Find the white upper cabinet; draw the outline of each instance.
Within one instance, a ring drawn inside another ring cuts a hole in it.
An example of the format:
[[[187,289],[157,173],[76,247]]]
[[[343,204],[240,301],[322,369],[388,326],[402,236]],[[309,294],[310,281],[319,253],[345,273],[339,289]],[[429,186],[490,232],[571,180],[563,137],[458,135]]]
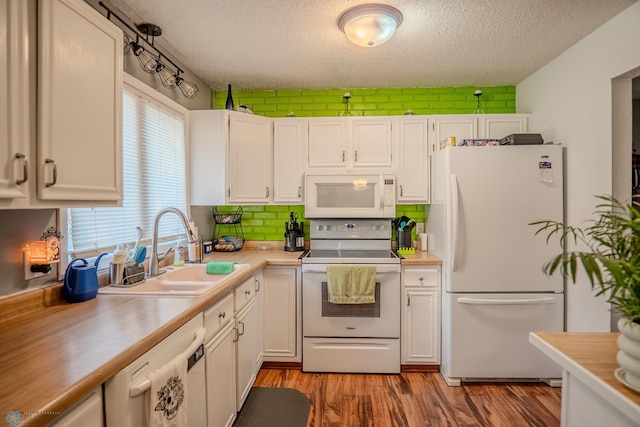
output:
[[[429,170],[428,133],[428,119],[424,116],[409,116],[397,118],[396,134],[399,155],[398,166],[396,175],[397,183],[396,195],[398,204],[407,203],[429,203],[429,184],[430,174]]]
[[[38,195],[43,200],[122,200],[122,74],[123,32],[82,0],[51,0],[39,2],[38,55]]]
[[[479,138],[478,129],[478,118],[474,115],[450,115],[446,116],[435,116],[431,122],[431,128],[433,136],[431,140],[432,148],[432,152],[440,150],[440,143],[445,139],[451,137],[455,137],[457,143],[464,139],[470,139]]]
[[[302,204],[304,200],[303,195],[303,185],[305,150],[307,143],[307,128],[308,124],[306,119],[292,118],[274,119],[274,195],[273,199],[275,204]]]
[[[231,204],[267,204],[272,201],[273,193],[272,187],[273,177],[273,141],[272,120],[265,117],[227,110],[202,110],[190,112],[190,168],[191,204],[209,206]]]
[[[0,37],[8,42],[0,44],[0,66],[7,72],[0,75],[0,208],[47,208],[81,206],[116,206],[122,199],[122,70],[123,32],[82,0],[7,0],[0,5]]]
[[[308,158],[307,167],[312,168],[321,167],[344,168],[373,167],[392,167],[391,117],[353,117],[325,118],[308,118]]]
[[[0,40],[5,40],[0,45],[0,69],[6,70],[0,74],[0,199],[21,199],[26,199],[28,193],[32,170],[28,165],[32,161],[30,154],[29,102],[29,66],[27,29],[29,24],[28,19],[28,3],[22,0],[8,0],[0,3]],[[1,200],[7,204],[7,200]]]
[[[392,167],[392,162],[391,117],[385,117],[381,118],[375,117],[352,118],[352,165],[355,167]]]
[[[342,167],[347,166],[347,155],[349,148],[350,126],[350,122],[343,118],[330,118],[320,117],[318,118],[310,118],[308,122],[308,158],[307,164],[309,168],[318,167]]]
[[[273,197],[273,140],[272,121],[263,117],[242,113],[230,114],[229,133],[229,179],[230,183],[229,204],[266,204],[271,202]]]
[[[431,124],[431,147],[432,153],[441,149],[441,142],[449,137],[456,137],[456,144],[460,144],[463,139],[500,139],[511,134],[528,132],[528,124],[529,114],[478,114],[476,115],[441,115],[431,116],[430,120]]]
[[[500,139],[511,134],[526,133],[528,130],[528,119],[529,115],[525,114],[500,114],[498,115],[488,115],[482,116],[482,130],[483,138],[492,139]]]

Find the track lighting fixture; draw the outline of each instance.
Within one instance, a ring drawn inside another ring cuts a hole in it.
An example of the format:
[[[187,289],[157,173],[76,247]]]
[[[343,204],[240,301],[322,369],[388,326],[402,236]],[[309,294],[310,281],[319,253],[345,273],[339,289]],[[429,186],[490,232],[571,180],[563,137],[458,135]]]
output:
[[[174,88],[178,85],[176,84],[177,80],[177,77],[175,73],[171,72],[162,62],[158,62],[156,69],[156,73],[157,72],[163,85],[168,88]]]
[[[152,74],[157,74],[161,81],[162,85],[168,88],[174,88],[178,87],[184,96],[190,99],[194,98],[199,94],[199,89],[194,83],[184,80],[180,75],[184,71],[161,52],[154,44],[155,37],[159,36],[163,33],[159,26],[149,23],[140,24],[136,30],[132,27],[115,13],[100,0],[99,5],[106,9],[108,21],[113,16],[135,35],[135,40],[125,32],[124,37],[125,44],[124,49],[125,56],[131,51],[137,58],[143,71]]]
[[[145,49],[139,44],[139,40],[134,41],[136,42],[131,41],[131,48],[135,56],[137,57],[143,71],[153,74],[157,72],[157,68],[159,64],[158,58]]]
[[[199,92],[198,87],[194,84],[185,80],[178,76],[176,79],[176,83],[177,87],[181,90],[184,96],[190,99],[195,98]]]

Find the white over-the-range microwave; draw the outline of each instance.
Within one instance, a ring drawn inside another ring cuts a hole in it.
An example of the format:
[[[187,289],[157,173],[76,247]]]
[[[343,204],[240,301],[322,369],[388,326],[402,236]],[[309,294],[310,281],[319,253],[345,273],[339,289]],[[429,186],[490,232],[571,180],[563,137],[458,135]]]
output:
[[[357,171],[349,172],[332,170],[310,171],[305,174],[305,217],[310,219],[317,218],[393,218],[396,214],[395,174],[377,170]]]

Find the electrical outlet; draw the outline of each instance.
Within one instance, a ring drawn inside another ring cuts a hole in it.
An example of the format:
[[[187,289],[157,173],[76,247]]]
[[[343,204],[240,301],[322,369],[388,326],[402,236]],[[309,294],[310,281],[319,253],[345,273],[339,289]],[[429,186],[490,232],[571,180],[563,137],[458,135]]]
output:
[[[31,267],[30,258],[31,252],[28,248],[23,251],[23,260],[24,268],[25,280],[29,280],[47,275],[49,272],[45,273],[39,272],[32,272]]]
[[[417,223],[416,226],[416,233],[424,233],[425,229],[425,224],[423,223]]]

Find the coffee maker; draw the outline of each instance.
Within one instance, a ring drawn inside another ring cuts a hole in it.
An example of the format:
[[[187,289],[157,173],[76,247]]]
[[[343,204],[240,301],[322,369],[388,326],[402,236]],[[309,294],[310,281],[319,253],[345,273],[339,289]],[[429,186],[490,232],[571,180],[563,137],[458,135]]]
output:
[[[284,251],[304,251],[304,223],[302,222],[298,225],[297,218],[297,214],[291,211],[289,222],[285,222],[284,245]]]

